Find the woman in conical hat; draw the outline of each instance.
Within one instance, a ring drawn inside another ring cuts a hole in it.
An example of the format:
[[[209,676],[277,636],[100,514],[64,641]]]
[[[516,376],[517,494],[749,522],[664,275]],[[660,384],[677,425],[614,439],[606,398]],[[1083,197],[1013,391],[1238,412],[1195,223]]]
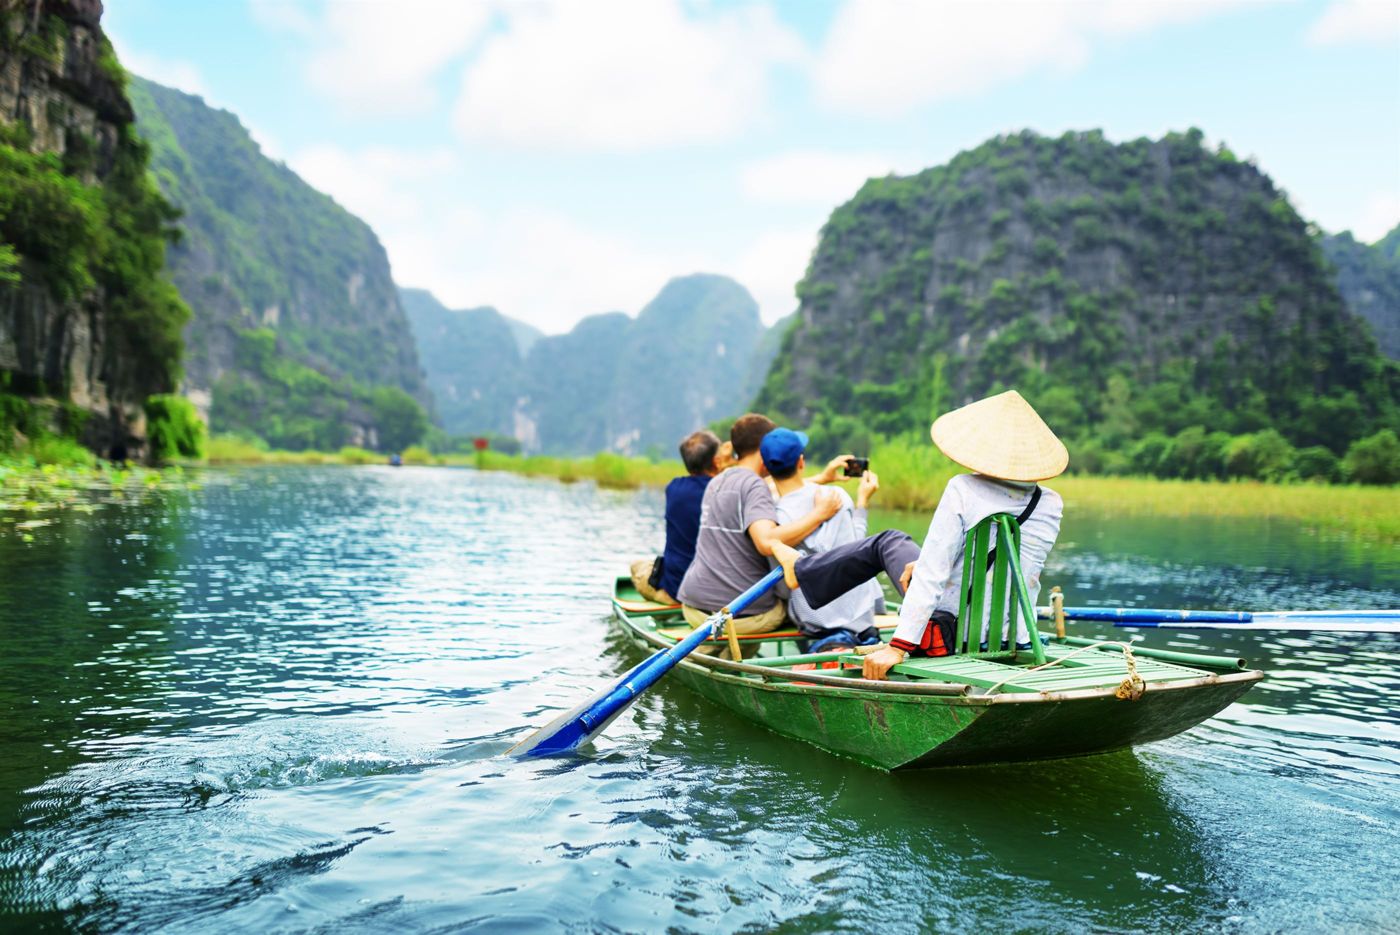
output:
[[[948,458],[973,472],[952,477],[941,496],[922,549],[905,533],[892,530],[816,555],[805,556],[785,546],[773,553],[783,566],[789,588],[801,587],[808,605],[819,608],[884,570],[904,595],[899,624],[889,645],[865,657],[864,677],[882,680],[892,666],[911,656],[943,655],[948,651],[958,610],[966,532],[991,514],[1008,513],[1017,517],[1021,528],[1020,563],[1033,603],[1039,592],[1041,570],[1058,535],[1063,507],[1061,496],[1039,483],[1057,476],[1068,467],[1068,450],[1023,397],[1013,390],[976,401],[939,417],[931,427],[932,440]],[[1019,647],[1030,639],[1023,627],[1015,636]]]

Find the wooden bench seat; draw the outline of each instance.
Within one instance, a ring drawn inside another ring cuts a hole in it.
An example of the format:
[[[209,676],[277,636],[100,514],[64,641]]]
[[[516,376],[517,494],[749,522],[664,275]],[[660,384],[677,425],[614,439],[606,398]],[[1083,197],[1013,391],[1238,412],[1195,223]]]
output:
[[[736,637],[742,642],[754,642],[811,639],[795,629],[784,629],[755,634],[740,634]],[[675,627],[658,627],[657,632],[666,637],[679,641],[694,631],[688,626],[677,626]],[[877,630],[886,631],[893,630],[899,623],[898,615],[892,614],[882,614],[875,617]],[[711,637],[705,641],[711,643],[727,643],[727,636],[717,638]]]

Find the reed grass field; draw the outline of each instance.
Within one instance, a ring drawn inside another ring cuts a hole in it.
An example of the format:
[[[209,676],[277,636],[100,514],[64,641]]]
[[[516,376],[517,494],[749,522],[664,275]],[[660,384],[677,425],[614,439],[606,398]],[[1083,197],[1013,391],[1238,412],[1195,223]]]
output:
[[[1400,542],[1400,486],[1327,485],[1312,483],[1279,484],[1254,481],[1196,481],[1068,474],[1049,483],[1064,497],[1068,508],[1138,516],[1194,516],[1286,519],[1323,531],[1346,533],[1361,539],[1389,543]],[[949,478],[963,471],[930,445],[892,442],[871,451],[871,468],[880,480],[880,490],[874,502],[880,509],[931,512],[935,507]],[[660,486],[684,471],[678,461],[657,462],[608,454],[588,458],[520,457],[488,453],[480,467],[535,476],[551,476],[568,482],[589,479],[603,486],[621,488]],[[841,481],[854,494],[855,480]]]
[[[1243,480],[1208,481],[1069,474],[1050,482],[1071,508],[1138,516],[1197,516],[1289,519],[1323,531],[1346,533],[1362,539],[1390,543],[1400,542],[1400,486],[1329,485],[1314,483],[1270,483]],[[438,456],[416,446],[403,452],[404,464],[460,466],[557,479],[565,483],[591,481],[604,488],[623,489],[663,485],[684,471],[679,462],[602,453],[589,457],[564,457],[541,455],[508,455],[493,451]],[[909,440],[894,440],[875,447],[870,457],[881,486],[875,502],[880,509],[932,512],[948,479],[962,470],[931,445]],[[263,449],[239,439],[216,437],[209,442],[208,464],[383,464],[385,456],[357,448],[344,448],[337,452],[288,452]],[[854,493],[855,480],[841,481]]]

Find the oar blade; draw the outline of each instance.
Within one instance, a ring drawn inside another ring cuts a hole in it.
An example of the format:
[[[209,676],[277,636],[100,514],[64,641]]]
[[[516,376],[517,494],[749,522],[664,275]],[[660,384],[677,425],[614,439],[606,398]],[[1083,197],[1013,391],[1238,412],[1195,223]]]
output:
[[[607,724],[600,725],[596,730],[589,731],[581,718],[582,714],[598,702],[606,693],[601,694],[559,716],[510,749],[507,754],[516,757],[532,756],[536,757],[563,755],[575,751],[603,729]]]
[[[571,753],[598,735],[647,689],[715,632],[731,614],[738,614],[782,577],[782,568],[776,568],[676,645],[661,650],[629,671],[622,679],[556,718],[508,751],[513,756],[550,756]]]
[[[582,703],[559,715],[507,751],[508,755],[520,757],[527,756],[553,756],[571,753],[591,740],[607,726],[630,705],[630,701],[620,706],[603,722],[591,727],[583,716],[594,710],[616,691],[617,685],[624,684],[656,657],[652,657],[632,668],[616,683],[601,690]]]

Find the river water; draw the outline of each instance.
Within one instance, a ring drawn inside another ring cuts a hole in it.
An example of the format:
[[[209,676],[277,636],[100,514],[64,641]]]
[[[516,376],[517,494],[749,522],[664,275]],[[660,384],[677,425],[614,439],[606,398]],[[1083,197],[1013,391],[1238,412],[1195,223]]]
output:
[[[1393,635],[1152,633],[1153,643],[1247,656],[1270,677],[1217,718],[1181,736],[1133,752],[1037,765],[885,775],[772,734],[663,681],[582,758],[521,762],[500,756],[514,740],[600,686],[634,659],[607,623],[609,581],[629,559],[660,547],[660,496],[449,469],[327,467],[206,471],[203,489],[66,517],[25,537],[0,523],[0,927],[141,931],[747,931],[1086,930],[1395,931],[1400,924],[1400,639]],[[1285,524],[1122,519],[1079,515],[1072,504],[1046,581],[1064,585],[1073,604],[1253,608],[1400,607],[1400,550],[1319,537]],[[882,517],[915,529],[921,518]]]

